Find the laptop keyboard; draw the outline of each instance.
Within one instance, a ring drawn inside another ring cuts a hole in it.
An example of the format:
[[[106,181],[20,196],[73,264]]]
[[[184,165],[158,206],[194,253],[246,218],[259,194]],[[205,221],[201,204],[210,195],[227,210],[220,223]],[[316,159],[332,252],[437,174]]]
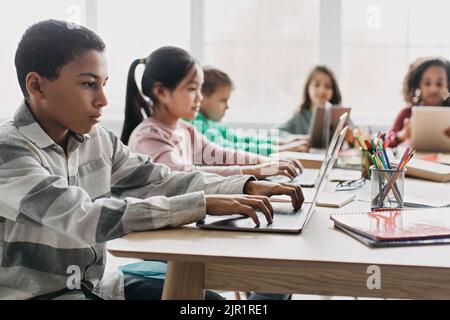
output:
[[[302,212],[302,209],[296,210],[293,208],[291,203],[272,203],[273,208],[276,215],[294,215]]]

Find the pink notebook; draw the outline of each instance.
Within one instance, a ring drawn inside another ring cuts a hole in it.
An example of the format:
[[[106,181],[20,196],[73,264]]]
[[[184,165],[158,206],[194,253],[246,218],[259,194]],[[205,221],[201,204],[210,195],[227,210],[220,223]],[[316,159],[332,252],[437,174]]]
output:
[[[332,214],[329,218],[335,223],[335,227],[353,232],[375,241],[408,240],[427,239],[446,238],[450,238],[450,208],[427,208],[425,209],[391,210],[387,211],[354,213]]]

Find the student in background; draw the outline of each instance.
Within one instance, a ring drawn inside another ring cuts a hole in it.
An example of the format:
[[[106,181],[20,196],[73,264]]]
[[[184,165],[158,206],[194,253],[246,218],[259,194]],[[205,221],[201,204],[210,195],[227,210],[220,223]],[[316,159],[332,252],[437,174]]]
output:
[[[281,185],[255,181],[250,175],[225,178],[203,173],[173,173],[165,166],[153,163],[148,156],[131,153],[113,133],[98,124],[107,101],[104,90],[108,77],[105,45],[98,35],[84,27],[63,21],[47,20],[36,24],[27,29],[18,46],[15,57],[17,76],[24,98],[13,119],[0,125],[0,263],[0,299],[160,299],[164,281],[116,273],[116,277],[104,279],[107,241],[121,237],[130,232],[175,227],[201,220],[206,213],[218,215],[240,213],[257,219],[255,209],[261,210],[270,222],[273,210],[266,196],[274,194],[287,194],[293,197],[293,206],[300,209],[303,199],[300,187],[287,184]]]
[[[124,128],[122,135],[122,141],[130,146],[132,151],[150,155],[154,161],[165,164],[173,170],[180,171],[201,171],[219,174],[225,176],[240,174],[250,174],[260,178],[278,174],[294,177],[298,174],[296,168],[301,169],[301,165],[298,161],[280,162],[267,162],[266,158],[255,154],[224,148],[208,140],[189,123],[181,119],[194,119],[197,115],[202,100],[201,89],[203,82],[203,71],[197,62],[183,49],[172,47],[162,47],[151,54],[148,58],[135,60],[130,67],[128,78]],[[142,94],[138,88],[135,78],[135,69],[140,64],[146,64],[142,80]],[[143,112],[149,117],[144,120]],[[145,101],[144,96],[148,98],[150,102]]]
[[[415,62],[411,64],[403,82],[403,93],[404,99],[407,105],[399,112],[387,137],[387,147],[394,147],[404,142],[408,143],[411,136],[410,118],[412,111],[411,106],[450,106],[449,96],[450,70],[450,62],[443,58],[438,58],[433,57],[429,58],[418,58]]]
[[[271,136],[269,131],[263,137],[255,135],[246,135],[240,134],[235,130],[231,129],[220,123],[226,112],[229,108],[228,101],[234,88],[231,78],[224,72],[215,68],[209,67],[204,67],[204,82],[202,88],[202,92],[203,98],[200,109],[196,118],[188,120],[205,136],[211,141],[224,147],[265,155],[269,155],[274,152],[289,151],[307,152],[308,148],[306,140],[302,141],[295,141],[294,137],[287,137],[282,139],[279,137]]]
[[[303,92],[303,99],[299,107],[299,109],[287,122],[280,126],[280,129],[291,134],[297,134],[304,135],[308,134],[309,129],[312,116],[316,108],[322,107],[329,103],[333,105],[340,105],[342,100],[341,93],[338,84],[333,72],[327,66],[317,66],[309,73]]]

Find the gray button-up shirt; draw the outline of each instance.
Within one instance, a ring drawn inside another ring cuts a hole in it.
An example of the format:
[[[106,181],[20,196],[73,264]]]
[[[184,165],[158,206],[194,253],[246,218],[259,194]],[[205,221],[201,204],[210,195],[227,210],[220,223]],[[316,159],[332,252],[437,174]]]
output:
[[[104,298],[123,298],[123,282],[120,277],[113,281],[107,280],[110,290],[101,290],[106,260],[105,245],[106,241],[123,236],[129,232],[179,226],[197,221],[205,216],[205,193],[241,194],[249,176],[235,176],[226,178],[204,173],[171,173],[167,166],[153,163],[148,156],[131,153],[112,132],[98,125],[87,135],[71,133],[68,142],[67,153],[50,138],[36,121],[27,105],[23,103],[17,111],[13,120],[0,124],[0,299],[26,299],[64,290],[74,281],[74,270],[81,270],[80,282]]]

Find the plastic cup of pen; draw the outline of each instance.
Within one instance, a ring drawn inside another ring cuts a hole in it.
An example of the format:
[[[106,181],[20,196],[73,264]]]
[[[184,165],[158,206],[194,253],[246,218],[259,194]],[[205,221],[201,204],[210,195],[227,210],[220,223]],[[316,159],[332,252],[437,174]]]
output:
[[[370,179],[371,177],[371,169],[370,169],[373,164],[373,162],[371,158],[371,152],[366,150],[362,150],[362,164],[361,168],[362,176],[363,177],[366,179]]]
[[[374,166],[370,166],[371,176],[371,209],[385,209],[402,208],[404,205],[404,188],[406,168],[399,170],[395,165],[390,169],[378,169]]]

